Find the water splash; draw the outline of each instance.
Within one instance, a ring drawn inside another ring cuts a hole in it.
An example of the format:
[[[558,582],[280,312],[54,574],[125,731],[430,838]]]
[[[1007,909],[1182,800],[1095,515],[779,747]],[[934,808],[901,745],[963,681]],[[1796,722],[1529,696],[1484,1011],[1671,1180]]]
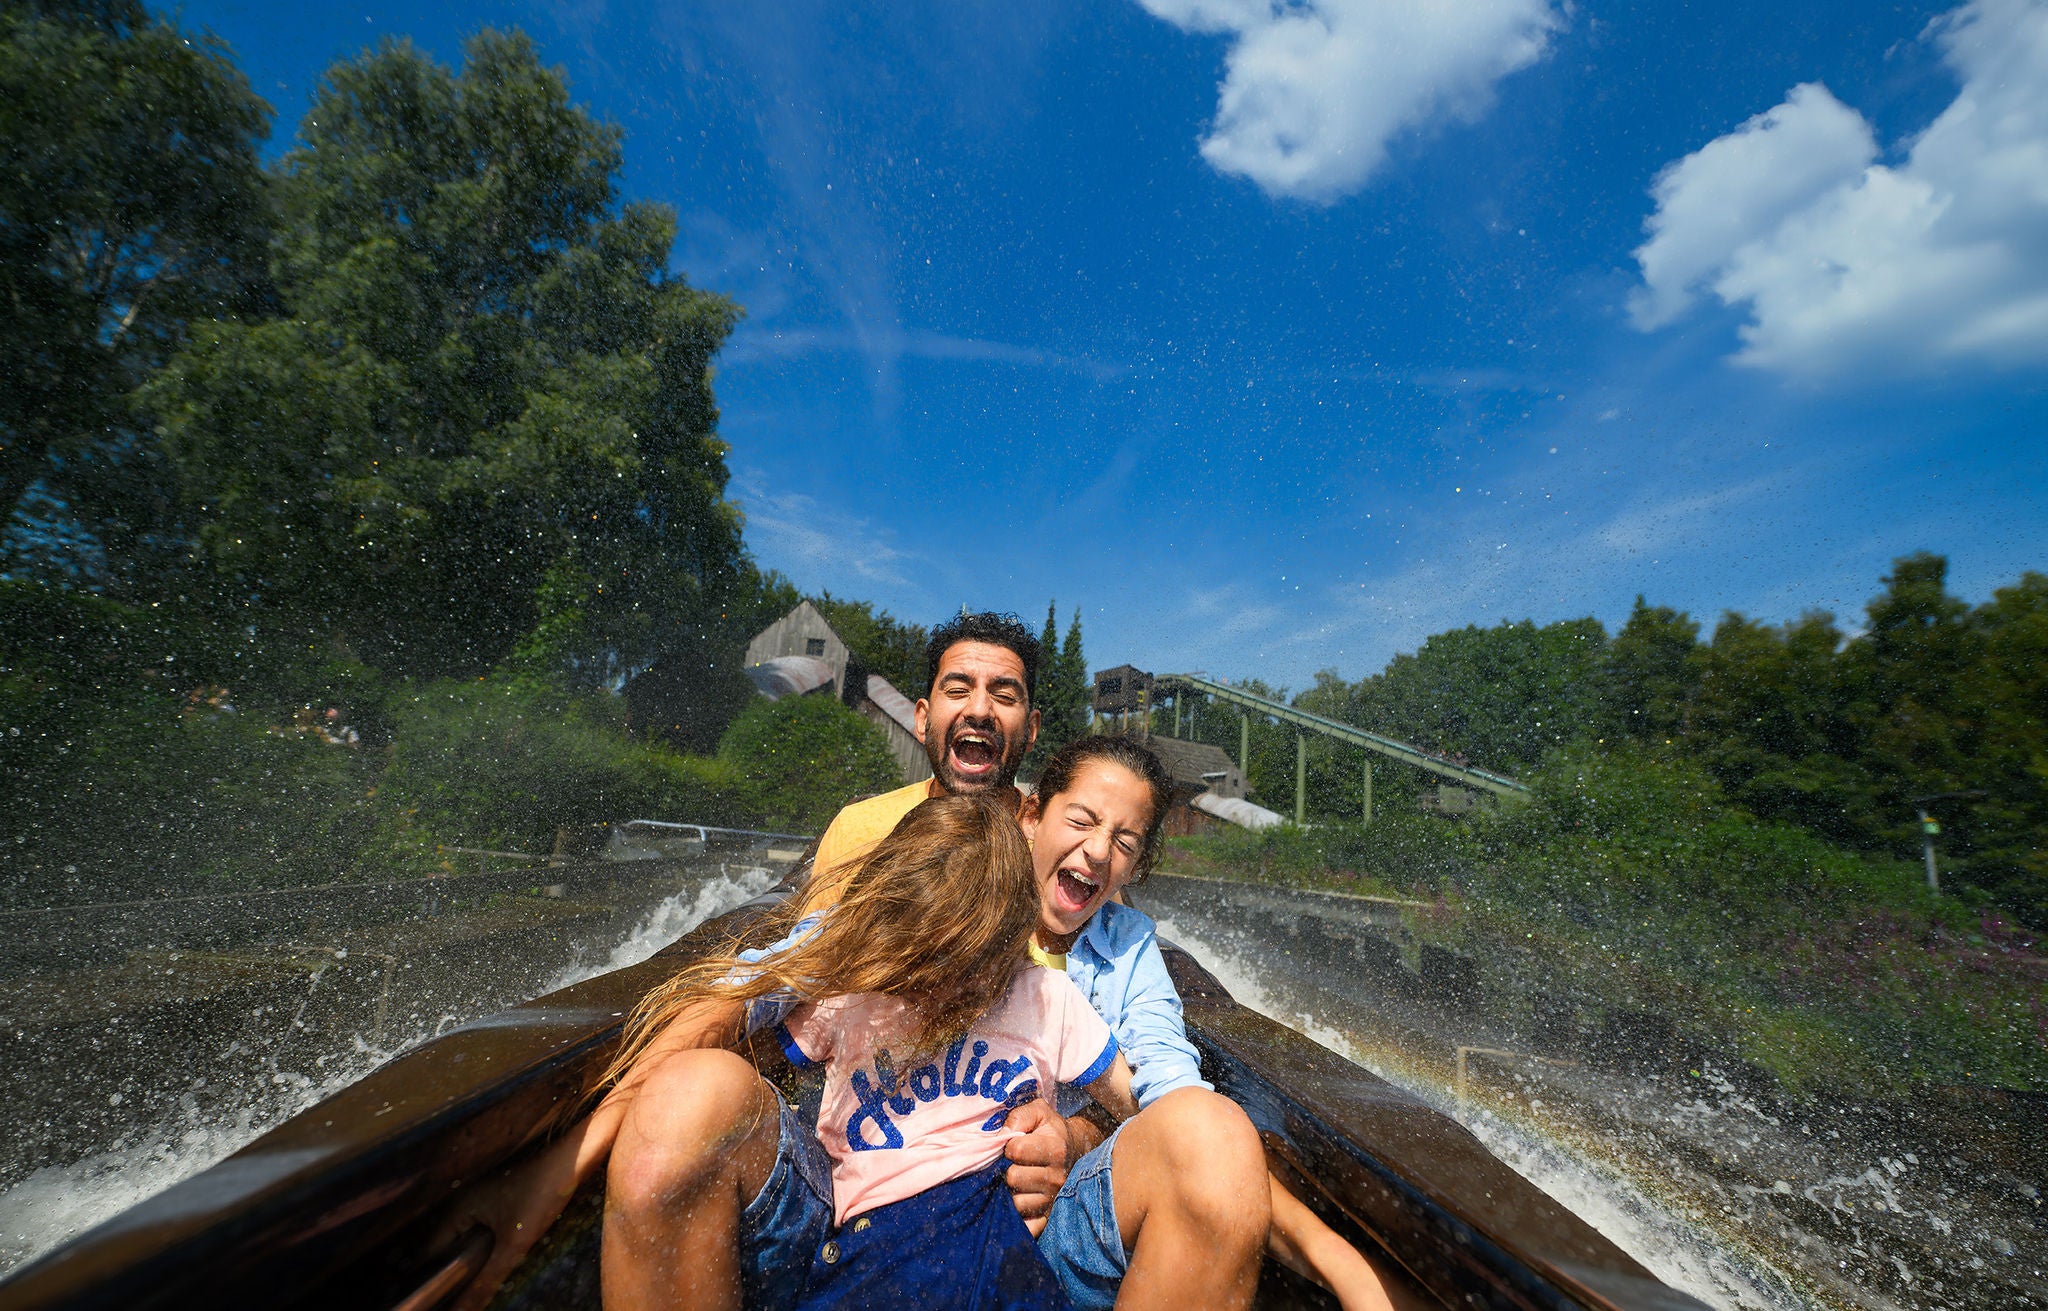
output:
[[[325,1099],[402,1052],[480,1014],[436,1011],[417,1019],[412,1029],[376,1046],[353,1034],[345,1048],[317,1054],[301,1048],[289,1068],[272,1057],[267,1077],[234,1081],[192,1078],[168,1115],[126,1128],[106,1148],[74,1160],[37,1169],[0,1194],[0,1276],[132,1206],[222,1160],[278,1124]],[[707,919],[734,908],[771,887],[779,876],[752,865],[722,865],[701,880],[670,895],[643,916],[621,942],[588,946],[569,964],[539,982],[507,981],[518,997],[536,996],[645,959]]]
[[[599,961],[577,960],[563,968],[539,990],[542,995],[593,977],[642,962],[710,918],[722,914],[771,889],[780,876],[759,866],[721,866],[720,872],[696,888],[677,891],[647,913],[630,934]]]
[[[279,1071],[271,1080],[235,1090],[228,1099],[206,1102],[198,1094],[207,1091],[203,1080],[181,1098],[177,1113],[123,1135],[106,1150],[66,1164],[38,1168],[0,1196],[0,1274],[11,1270],[180,1181],[215,1164],[271,1128],[337,1092],[391,1058],[397,1051],[372,1049],[359,1042],[350,1059],[318,1080],[294,1071]]]
[[[1292,1028],[1408,1092],[1469,1129],[1500,1160],[1593,1227],[1667,1283],[1722,1311],[1807,1311],[1815,1304],[1796,1291],[1789,1280],[1758,1257],[1732,1249],[1723,1235],[1705,1236],[1704,1218],[1653,1197],[1606,1162],[1553,1140],[1509,1113],[1454,1095],[1435,1074],[1422,1072],[1390,1047],[1361,1044],[1353,1035],[1283,1001],[1263,983],[1261,969],[1241,951],[1201,932],[1162,918],[1158,931],[1194,954],[1241,1004]]]

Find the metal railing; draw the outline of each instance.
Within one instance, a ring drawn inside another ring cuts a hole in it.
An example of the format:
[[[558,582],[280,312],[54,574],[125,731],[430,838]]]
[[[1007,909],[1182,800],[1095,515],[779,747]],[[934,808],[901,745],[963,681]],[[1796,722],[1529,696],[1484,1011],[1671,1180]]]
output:
[[[1366,749],[1466,785],[1501,796],[1527,795],[1527,786],[1508,776],[1440,757],[1424,749],[1235,688],[1198,675],[1174,674],[1157,677],[1152,685],[1156,689],[1179,685],[1301,729]]]

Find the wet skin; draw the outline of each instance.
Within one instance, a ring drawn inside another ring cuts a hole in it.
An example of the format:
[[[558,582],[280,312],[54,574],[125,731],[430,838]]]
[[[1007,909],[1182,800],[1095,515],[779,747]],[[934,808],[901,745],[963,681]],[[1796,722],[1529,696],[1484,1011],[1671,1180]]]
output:
[[[971,794],[1011,784],[1018,766],[1036,738],[1040,718],[1029,702],[1022,660],[1006,647],[977,641],[954,642],[942,656],[927,695],[915,702],[915,725],[940,786],[946,793]]]

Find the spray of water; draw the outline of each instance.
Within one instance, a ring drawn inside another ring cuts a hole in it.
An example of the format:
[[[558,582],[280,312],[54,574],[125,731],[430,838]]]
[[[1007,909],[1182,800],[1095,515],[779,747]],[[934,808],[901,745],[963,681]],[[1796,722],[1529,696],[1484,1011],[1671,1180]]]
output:
[[[1467,1127],[1495,1156],[1603,1234],[1664,1281],[1723,1311],[1803,1311],[1815,1304],[1799,1294],[1785,1276],[1758,1257],[1737,1252],[1703,1227],[1703,1218],[1657,1198],[1603,1161],[1543,1134],[1514,1110],[1456,1097],[1438,1078],[1420,1072],[1392,1048],[1363,1045],[1348,1033],[1280,1001],[1262,984],[1259,967],[1234,948],[1201,933],[1162,919],[1159,933],[1191,951],[1240,1003],[1298,1031],[1410,1093]]]
[[[41,1167],[0,1196],[0,1274],[15,1268],[185,1178],[211,1166],[281,1122],[323,1100],[392,1057],[400,1047],[380,1051],[359,1043],[340,1064],[330,1061],[320,1080],[293,1072],[277,1072],[269,1082],[235,1090],[225,1099],[205,1103],[194,1092],[183,1095],[176,1113],[123,1135],[107,1149],[66,1164]],[[398,1046],[406,1046],[431,1035],[421,1032]]]
[[[172,1113],[128,1129],[107,1148],[70,1162],[37,1169],[0,1195],[0,1275],[221,1160],[285,1120],[309,1108],[404,1051],[474,1016],[441,1014],[374,1047],[358,1034],[346,1050],[329,1052],[307,1063],[314,1073],[272,1066],[268,1077],[225,1092],[198,1079],[180,1097]],[[773,886],[776,876],[763,869],[735,864],[673,894],[649,911],[620,942],[584,952],[552,976],[522,988],[523,995],[536,996],[643,960],[705,920],[737,906]]]
[[[545,994],[593,977],[642,962],[707,919],[738,906],[772,888],[779,876],[758,866],[721,866],[719,874],[706,879],[699,887],[677,891],[650,911],[624,940],[615,945],[602,960],[579,959],[564,967],[538,991]]]

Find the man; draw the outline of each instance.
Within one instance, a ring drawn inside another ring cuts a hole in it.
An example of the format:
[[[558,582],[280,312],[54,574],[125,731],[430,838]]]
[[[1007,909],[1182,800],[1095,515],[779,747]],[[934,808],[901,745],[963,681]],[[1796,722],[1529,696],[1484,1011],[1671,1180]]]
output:
[[[1037,737],[1039,714],[1031,705],[1040,650],[1036,638],[1013,616],[963,613],[934,630],[927,645],[927,693],[915,703],[915,730],[925,746],[934,777],[845,807],[822,835],[803,899],[807,915],[833,903],[850,869],[919,802],[938,795],[998,792],[1014,807],[1022,800],[1014,784],[1017,769]]]
[[[674,1021],[600,1107],[502,1188],[498,1207],[481,1197],[472,1214],[492,1227],[499,1240],[486,1267],[456,1306],[480,1308],[587,1176],[620,1146],[608,1172],[603,1292],[608,1307],[672,1306],[684,1295],[713,1302],[703,1289],[771,1283],[776,1262],[809,1258],[776,1249],[773,1237],[788,1220],[771,1193],[794,1194],[781,1150],[761,1160],[750,1089],[759,1084],[750,1065],[727,1050],[741,1039],[741,1015],[731,1006]],[[936,628],[927,647],[927,693],[916,702],[916,722],[934,777],[844,808],[822,836],[803,895],[806,914],[831,905],[856,863],[920,801],[941,794],[994,791],[1019,804],[1014,774],[1036,737],[1040,718],[1031,704],[1039,655],[1037,638],[1012,615],[963,614]],[[1040,1231],[1067,1175],[1067,1165],[1102,1140],[1102,1131],[1084,1120],[1063,1121],[1047,1101],[1034,1101],[1014,1111],[1008,1125],[1025,1133],[1007,1143],[1012,1194],[1032,1233]],[[1157,1209],[1162,1234],[1179,1221],[1179,1237],[1216,1218],[1185,1211],[1182,1198],[1162,1186]],[[1242,1283],[1248,1297],[1256,1257],[1236,1278],[1216,1269],[1214,1286]]]

